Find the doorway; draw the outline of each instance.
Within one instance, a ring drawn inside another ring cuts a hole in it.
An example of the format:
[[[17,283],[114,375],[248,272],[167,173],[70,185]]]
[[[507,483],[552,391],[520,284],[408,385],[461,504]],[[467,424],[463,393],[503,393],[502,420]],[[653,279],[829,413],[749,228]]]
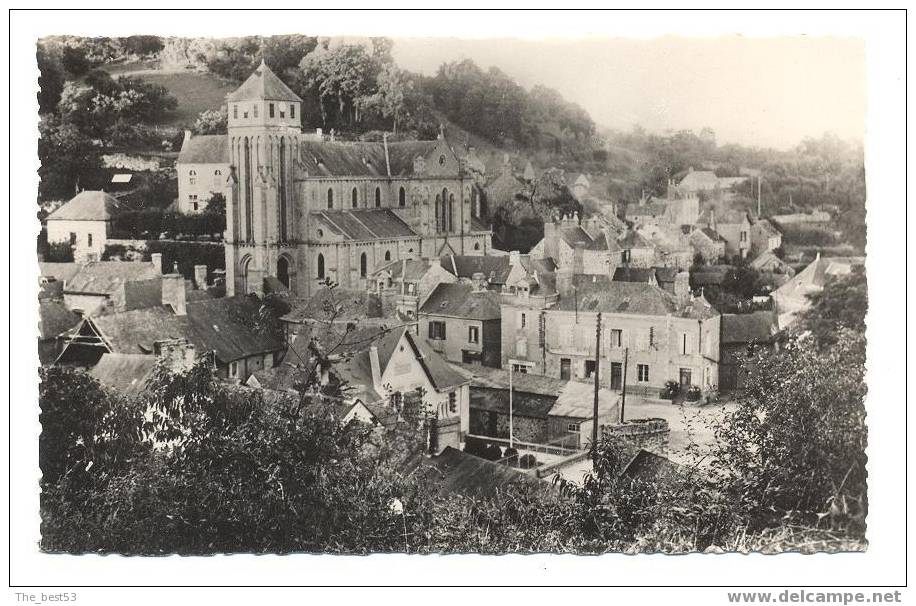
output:
[[[691,369],[685,368],[681,368],[679,372],[679,381],[681,389],[686,389],[692,385],[692,373]]]
[[[567,381],[571,379],[571,360],[568,358],[561,358],[560,363],[560,379]]]
[[[622,387],[622,363],[618,362],[611,362],[611,390],[620,390]]]

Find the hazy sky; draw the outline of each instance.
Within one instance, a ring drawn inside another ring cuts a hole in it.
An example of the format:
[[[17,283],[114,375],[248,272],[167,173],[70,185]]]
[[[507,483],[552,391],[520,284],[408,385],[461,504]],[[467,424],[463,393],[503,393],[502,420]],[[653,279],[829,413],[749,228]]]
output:
[[[442,62],[469,58],[485,69],[494,64],[527,89],[538,83],[557,89],[567,98],[585,107],[597,124],[627,130],[637,123],[650,130],[714,128],[718,141],[782,148],[790,147],[806,136],[817,136],[829,130],[844,138],[864,139],[866,108],[866,71],[864,42],[850,39],[807,38],[755,39],[742,38],[696,39],[670,37],[651,40],[621,39],[598,39],[533,41],[514,39],[489,40],[416,38],[395,40],[394,57],[401,67],[431,75]]]

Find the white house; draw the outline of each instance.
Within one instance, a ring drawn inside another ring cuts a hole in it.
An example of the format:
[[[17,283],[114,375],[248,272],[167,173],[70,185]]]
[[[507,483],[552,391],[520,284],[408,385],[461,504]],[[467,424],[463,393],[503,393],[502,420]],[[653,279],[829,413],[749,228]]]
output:
[[[72,246],[75,260],[99,260],[106,244],[110,226],[120,205],[117,199],[103,191],[83,191],[48,216],[46,222],[48,243],[68,243]]]
[[[185,131],[185,137],[177,162],[178,185],[179,189],[178,210],[183,213],[193,213],[203,211],[211,197],[217,193],[222,194],[228,201],[230,188],[228,180],[230,167],[228,141],[226,135],[204,135],[192,136],[191,131]]]

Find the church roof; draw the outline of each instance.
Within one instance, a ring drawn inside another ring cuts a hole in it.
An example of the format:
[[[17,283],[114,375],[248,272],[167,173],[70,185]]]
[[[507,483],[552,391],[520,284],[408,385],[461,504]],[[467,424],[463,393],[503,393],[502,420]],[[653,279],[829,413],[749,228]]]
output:
[[[229,164],[229,148],[227,135],[198,135],[190,138],[183,145],[178,157],[178,163],[185,164]]]
[[[71,220],[102,221],[111,220],[119,208],[119,203],[117,199],[103,191],[83,191],[76,195],[72,199],[49,215],[47,220]]]
[[[303,101],[262,61],[261,63],[242,85],[227,97],[229,102],[253,100],[268,100],[298,102]]]
[[[334,234],[341,236],[347,240],[364,241],[380,239],[405,238],[415,238],[419,237],[395,212],[389,209],[352,209],[337,211],[315,211],[311,213],[312,218],[323,228]]]
[[[345,142],[303,141],[301,145],[300,160],[304,170],[311,176],[347,176],[370,177],[388,176],[389,166],[391,176],[412,176],[416,174],[414,170],[414,161],[418,156],[426,160],[439,145],[439,140],[431,141],[404,141],[387,143],[388,154],[386,159],[386,144],[375,142]]]

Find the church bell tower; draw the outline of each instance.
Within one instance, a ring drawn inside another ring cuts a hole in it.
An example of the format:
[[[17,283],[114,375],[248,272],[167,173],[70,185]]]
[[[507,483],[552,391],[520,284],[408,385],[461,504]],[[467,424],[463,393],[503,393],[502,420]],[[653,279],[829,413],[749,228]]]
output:
[[[302,100],[263,62],[238,89],[227,96],[229,157],[232,168],[230,198],[227,202],[227,216],[225,237],[227,296],[252,293],[263,294],[265,278],[273,277],[289,289],[295,277],[295,253],[294,249],[296,212],[294,182],[294,159],[298,157],[301,132],[300,124]]]

